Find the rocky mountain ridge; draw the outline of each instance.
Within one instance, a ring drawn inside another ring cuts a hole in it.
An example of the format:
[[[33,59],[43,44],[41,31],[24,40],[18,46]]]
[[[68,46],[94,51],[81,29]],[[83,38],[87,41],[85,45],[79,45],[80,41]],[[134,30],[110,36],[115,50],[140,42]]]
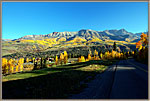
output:
[[[77,37],[78,37],[88,40],[86,41],[91,40],[94,38],[98,38],[102,40],[116,40],[121,41],[132,40],[130,41],[138,40],[140,37],[141,33],[134,33],[136,34],[127,31],[124,29],[117,30],[115,29],[111,30],[97,31],[89,29],[81,29],[81,30],[74,32],[66,32],[68,31],[62,32],[54,32],[49,34],[43,35],[30,35],[24,36],[18,39],[14,39],[17,40],[39,40],[51,38],[58,38],[58,39],[62,38],[66,38],[66,41],[71,40]],[[146,33],[145,31],[144,33]]]

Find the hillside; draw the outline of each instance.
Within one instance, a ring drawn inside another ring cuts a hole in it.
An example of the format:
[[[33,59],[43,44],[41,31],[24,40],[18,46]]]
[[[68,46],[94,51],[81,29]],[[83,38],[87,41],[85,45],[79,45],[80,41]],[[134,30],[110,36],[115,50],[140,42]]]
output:
[[[127,31],[125,29],[115,30],[96,31],[88,29],[83,29],[76,32],[54,32],[49,34],[43,35],[30,35],[24,36],[18,39],[10,40],[2,40],[2,56],[4,57],[13,56],[17,56],[17,54],[23,54],[21,55],[18,56],[28,56],[30,54],[34,55],[40,52],[42,54],[46,54],[46,52],[50,52],[51,55],[54,55],[59,54],[60,51],[67,50],[69,51],[69,49],[72,50],[71,54],[74,53],[73,51],[77,49],[78,51],[78,47],[81,51],[84,49],[81,47],[87,47],[87,49],[85,49],[86,52],[79,52],[78,55],[81,55],[81,53],[85,53],[87,54],[90,48],[92,51],[91,47],[96,47],[92,49],[97,49],[98,51],[102,51],[111,50],[112,48],[113,43],[116,42],[118,46],[118,50],[120,49],[126,51],[134,50],[135,48],[135,41],[136,43],[139,39],[140,33],[135,34]],[[100,48],[98,50],[98,47],[102,47]],[[27,54],[25,55],[24,54],[25,52]]]

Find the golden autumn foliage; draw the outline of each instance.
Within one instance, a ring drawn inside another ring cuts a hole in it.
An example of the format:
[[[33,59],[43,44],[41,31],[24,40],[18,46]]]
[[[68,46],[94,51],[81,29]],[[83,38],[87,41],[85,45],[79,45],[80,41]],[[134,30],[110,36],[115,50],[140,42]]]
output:
[[[134,55],[134,51],[132,51],[132,55]]]
[[[101,42],[102,40],[98,38],[92,38],[94,39],[87,41],[90,42]]]
[[[43,47],[40,47],[43,46],[46,48],[46,47],[50,47],[54,45],[55,44],[59,44],[59,41],[57,41],[57,38],[48,38],[50,39],[36,40],[22,40],[19,42],[24,43],[31,43],[36,44],[42,46],[38,46],[33,45],[32,47],[33,49],[37,49],[38,48],[43,49]],[[60,39],[60,41],[65,41],[65,39]]]
[[[23,68],[24,58],[20,58],[18,62],[18,70],[17,68],[18,71],[16,72],[22,72],[23,70]]]
[[[64,51],[64,63],[66,64],[68,61],[68,56],[67,51]]]
[[[112,58],[115,58],[116,51],[112,50],[111,54]]]
[[[144,42],[145,40],[146,42],[147,36],[147,35],[143,33],[141,35],[141,39],[140,40]]]
[[[33,64],[35,62],[35,58],[34,57],[32,58]]]
[[[24,58],[20,58],[18,62],[21,64],[25,63],[24,62]]]
[[[108,59],[108,54],[109,56],[108,52],[105,52],[104,55],[105,59]]]
[[[94,60],[100,60],[99,56],[95,56],[97,57],[94,57]]]
[[[104,54],[100,53],[100,58],[103,59],[103,55]]]
[[[101,52],[100,55],[101,60],[102,59],[125,59],[125,55],[123,53],[112,50],[111,52],[107,51],[104,53],[104,56]],[[103,58],[101,58],[101,57],[102,57]]]
[[[145,34],[143,33],[142,32],[140,41],[136,42],[136,49],[137,47],[139,51],[144,47],[142,46],[147,46],[148,44],[148,36]]]
[[[146,34],[142,33],[141,36],[140,42],[139,40],[136,44],[136,48],[138,48],[138,53],[136,59],[139,61],[143,61],[144,63],[148,63],[148,36]]]
[[[84,60],[87,61],[89,61],[89,59]]]
[[[78,58],[78,62],[85,62],[86,61],[84,56],[82,56]],[[88,61],[88,60],[87,59],[87,61]]]
[[[5,74],[6,72],[7,64],[8,60],[6,58],[2,58],[2,73]]]
[[[2,58],[2,68],[6,66],[7,62],[7,59],[6,58]]]
[[[98,53],[96,49],[94,52],[94,56],[98,56]]]
[[[88,40],[78,37],[74,38],[74,39],[67,42],[67,43],[71,43],[82,42],[86,42]]]
[[[140,42],[139,40],[136,44],[136,48],[140,48],[138,47],[142,46],[141,40]]]
[[[29,62],[29,58],[26,58],[26,62],[28,63]]]
[[[64,63],[65,65],[68,61],[68,56],[67,51],[64,51],[64,55],[62,52],[60,55],[60,60],[61,64]]]
[[[79,62],[81,62],[81,58],[79,56],[78,61]]]
[[[58,63],[58,56],[56,56],[55,61],[56,66]]]
[[[83,56],[81,56],[81,61],[79,62],[85,62],[85,57]]]
[[[91,58],[91,54],[89,52],[88,56],[88,60],[89,60],[93,59]]]
[[[98,51],[96,49],[94,52],[94,60],[99,60]]]
[[[23,71],[23,68],[24,58],[20,58],[18,61],[14,59],[11,59],[7,60],[6,58],[2,58],[2,70],[3,72],[1,73],[5,74],[9,74],[17,72],[19,72]]]
[[[60,55],[60,60],[61,62],[64,58],[64,56],[62,52]]]

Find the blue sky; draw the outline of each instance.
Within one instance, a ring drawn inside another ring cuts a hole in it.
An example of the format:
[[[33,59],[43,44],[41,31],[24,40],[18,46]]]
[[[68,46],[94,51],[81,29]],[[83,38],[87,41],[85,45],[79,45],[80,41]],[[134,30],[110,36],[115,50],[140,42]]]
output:
[[[3,2],[2,5],[2,38],[5,39],[14,39],[19,38],[26,35],[31,35],[48,34],[53,32],[74,31],[78,31],[81,29],[90,29],[100,31],[112,29],[119,29],[123,28],[130,32],[136,33],[139,32],[144,32],[148,30],[148,2]]]

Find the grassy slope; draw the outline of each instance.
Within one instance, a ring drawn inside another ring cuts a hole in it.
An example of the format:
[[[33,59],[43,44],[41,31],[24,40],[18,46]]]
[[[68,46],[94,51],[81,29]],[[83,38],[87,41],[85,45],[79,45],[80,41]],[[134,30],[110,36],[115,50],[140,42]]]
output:
[[[11,41],[9,42],[10,41],[6,42],[8,41],[2,43],[2,56],[15,53],[18,52],[31,52],[32,50],[32,46],[38,43],[32,42],[18,42],[20,43]],[[48,42],[46,41],[41,41],[41,43],[40,42],[38,44],[40,45],[38,46],[43,45],[43,47],[45,47],[44,51],[53,50],[60,48],[64,48],[73,47],[85,46],[86,45],[84,44],[89,42],[77,43],[76,42],[72,43],[65,42],[63,43],[59,42],[55,43],[49,43],[51,44],[51,48],[47,48],[49,47],[46,43],[42,43],[43,42]],[[111,40],[102,41],[98,41],[94,40],[97,42],[101,42],[99,43],[104,44],[113,45],[113,42],[115,41]],[[127,45],[134,44],[136,43],[132,43],[123,41],[116,41],[117,45]],[[90,45],[94,46],[94,44],[90,43]],[[24,49],[25,46],[27,49]]]
[[[88,62],[82,63],[72,64],[65,66],[58,66],[56,67],[39,70],[33,71],[26,73],[13,74],[5,77],[3,77],[3,81],[7,81],[8,82],[3,82],[3,98],[66,98],[69,94],[74,93],[76,93],[82,90],[86,85],[80,85],[80,81],[82,81],[86,78],[90,76],[91,77],[89,80],[93,78],[98,73],[100,73],[104,71],[107,67],[107,65],[109,65],[113,63],[114,62],[107,62],[109,61],[104,62],[100,61],[90,61]],[[19,80],[14,80],[17,79]]]

